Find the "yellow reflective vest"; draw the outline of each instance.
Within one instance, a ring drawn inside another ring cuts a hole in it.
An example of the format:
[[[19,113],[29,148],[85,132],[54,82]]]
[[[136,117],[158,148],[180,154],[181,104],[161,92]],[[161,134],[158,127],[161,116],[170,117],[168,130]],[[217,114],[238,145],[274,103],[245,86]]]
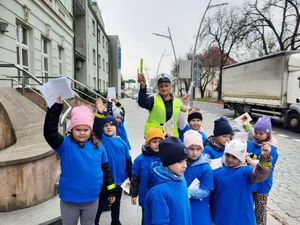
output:
[[[152,109],[149,114],[148,118],[145,125],[145,135],[147,130],[151,127],[159,128],[164,131],[164,125],[166,121],[166,111],[164,103],[162,97],[158,94],[154,96],[154,104]],[[176,137],[180,137],[179,136],[177,125],[177,120],[181,105],[181,100],[179,99],[174,97],[173,100],[173,111],[172,116],[171,118],[173,122],[172,127],[173,127],[172,131],[172,135]]]

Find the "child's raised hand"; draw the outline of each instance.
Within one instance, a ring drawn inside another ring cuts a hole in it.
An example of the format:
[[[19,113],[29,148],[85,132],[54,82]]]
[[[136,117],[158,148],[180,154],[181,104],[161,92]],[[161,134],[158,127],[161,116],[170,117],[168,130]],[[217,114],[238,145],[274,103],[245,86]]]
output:
[[[132,205],[136,205],[137,203],[137,197],[131,197],[131,203]]]
[[[112,195],[108,197],[108,200],[109,204],[113,204],[115,201],[115,197],[116,196]]]
[[[270,153],[271,151],[271,147],[269,142],[264,142],[262,143],[261,152],[265,152]]]
[[[185,106],[188,106],[190,103],[190,95],[186,94],[188,95],[184,95],[182,98],[182,101]]]
[[[63,104],[63,102],[60,96],[58,96],[56,100],[56,103],[61,104]]]
[[[97,98],[96,101],[96,108],[97,112],[102,113],[104,113],[106,110],[106,108],[104,104],[103,103],[102,99],[101,98]]]
[[[260,158],[261,161],[271,161],[272,158],[270,154],[271,150],[271,147],[269,142],[266,142],[262,143]]]

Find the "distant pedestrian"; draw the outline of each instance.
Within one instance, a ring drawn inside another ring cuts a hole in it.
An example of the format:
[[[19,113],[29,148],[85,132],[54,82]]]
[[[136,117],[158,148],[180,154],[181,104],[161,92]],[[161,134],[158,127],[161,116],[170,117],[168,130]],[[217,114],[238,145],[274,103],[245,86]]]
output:
[[[187,168],[184,174],[187,183],[190,202],[191,209],[192,225],[210,225],[212,224],[209,206],[210,193],[213,188],[213,173],[212,169],[208,163],[208,155],[203,153],[203,148],[202,137],[196,130],[190,130],[184,133],[184,143],[188,150]],[[193,183],[198,184],[194,186]],[[189,187],[191,185],[194,187]]]
[[[206,145],[204,149],[204,153],[209,154],[211,159],[214,159],[222,157],[224,153],[225,144],[231,140],[233,131],[231,126],[230,125],[228,120],[222,117],[214,121],[214,126],[213,135],[207,138]]]
[[[179,225],[191,225],[190,205],[188,197],[188,192],[185,179],[183,175],[186,168],[187,149],[179,139],[175,137],[169,137],[162,141],[159,145],[160,158],[162,163],[163,164],[155,167],[154,166],[153,177],[154,186],[149,191],[146,197],[145,208],[145,225],[156,225],[160,224]]]
[[[117,123],[114,117],[110,116],[103,117],[103,115],[105,108],[101,99],[97,99],[96,104],[97,113],[95,117],[94,123],[94,127],[100,128],[99,130],[103,129],[103,133],[101,138],[106,150],[109,162],[112,172],[116,186],[115,194],[116,198],[115,202],[111,206],[111,225],[121,225],[120,218],[120,204],[121,200],[122,192],[121,184],[125,181],[127,177],[131,178],[132,163],[128,147],[124,140],[117,136]],[[95,221],[95,225],[98,225],[100,217],[106,206],[105,200],[108,194],[107,190],[102,187],[99,199],[99,206],[97,214]]]
[[[259,183],[253,188],[253,192],[255,203],[255,212],[257,223],[259,225],[266,225],[267,221],[267,213],[266,208],[267,204],[268,196],[273,184],[273,174],[276,163],[278,158],[278,154],[276,148],[272,144],[272,136],[271,138],[272,129],[271,118],[264,116],[258,119],[254,126],[254,135],[253,140],[248,142],[247,151],[255,155],[259,160],[262,154],[262,150],[265,146],[269,146],[272,159],[268,162],[272,167],[271,173],[268,177],[268,179],[263,182]]]
[[[146,133],[146,144],[142,146],[142,152],[134,161],[132,171],[132,176],[130,186],[130,191],[131,201],[133,205],[136,205],[137,197],[138,195],[139,204],[142,208],[142,224],[144,224],[144,217],[145,201],[146,195],[150,188],[151,188],[150,175],[154,165],[160,161],[159,154],[159,144],[164,138],[164,134],[160,129],[156,128],[149,128]]]
[[[214,177],[214,190],[212,194],[212,216],[213,224],[222,225],[235,225],[239,224],[246,225],[256,225],[256,221],[253,209],[253,201],[252,190],[255,185],[267,178],[271,170],[271,163],[270,165],[271,156],[268,148],[262,148],[260,160],[255,167],[246,165],[245,160],[247,145],[246,141],[237,140],[233,140],[226,144],[223,159],[223,166],[213,171]]]
[[[79,217],[81,225],[93,225],[98,206],[98,197],[102,185],[107,191],[107,197],[104,201],[114,202],[115,198],[113,194],[115,187],[113,178],[110,169],[106,152],[103,144],[94,136],[92,131],[93,121],[93,113],[87,106],[78,106],[73,108],[71,112],[71,119],[69,129],[69,134],[63,137],[58,131],[58,127],[59,117],[63,109],[62,101],[59,97],[57,101],[51,108],[47,109],[44,127],[44,136],[49,145],[56,151],[60,159],[61,171],[58,190],[60,199],[60,205],[62,221],[63,225],[77,225]]]

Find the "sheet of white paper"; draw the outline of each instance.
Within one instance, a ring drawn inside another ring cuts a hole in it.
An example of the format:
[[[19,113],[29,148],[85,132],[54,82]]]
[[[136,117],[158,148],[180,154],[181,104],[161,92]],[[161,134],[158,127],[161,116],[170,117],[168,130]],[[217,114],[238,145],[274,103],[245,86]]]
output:
[[[39,89],[43,96],[46,101],[47,105],[50,107],[55,103],[58,96],[59,96],[63,99],[73,98],[74,96],[74,94],[71,88],[70,82],[68,81],[66,77],[62,77],[54,79],[53,79],[48,82],[40,87]]]
[[[194,81],[192,81],[188,91],[188,95],[191,95],[192,94],[192,90],[194,85]]]
[[[235,119],[234,120],[238,125],[243,126],[243,124],[245,124],[249,123],[252,119],[248,113],[247,112],[243,114]]]
[[[199,179],[195,178],[189,186],[188,188],[189,190],[192,189],[198,189],[200,187],[200,183]]]
[[[210,165],[212,169],[213,170],[217,169],[221,167],[222,167],[222,158],[218,158],[210,160]]]
[[[172,118],[168,120],[164,125],[164,131],[168,136],[172,136],[173,126],[173,119]]]
[[[129,194],[130,188],[130,181],[128,177],[121,185],[121,188],[128,194]]]
[[[107,92],[107,97],[110,97],[112,99],[116,99],[116,91],[115,87],[108,87]]]

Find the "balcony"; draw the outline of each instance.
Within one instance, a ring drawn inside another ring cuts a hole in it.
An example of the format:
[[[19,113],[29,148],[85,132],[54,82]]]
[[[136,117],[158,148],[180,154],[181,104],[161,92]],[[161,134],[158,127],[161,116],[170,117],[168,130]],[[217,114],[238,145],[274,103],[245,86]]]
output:
[[[80,16],[85,16],[86,12],[86,0],[74,0],[74,12],[73,12],[75,17]]]
[[[75,50],[76,58],[83,59],[81,60],[86,60],[86,45],[85,41],[83,41],[77,36],[75,36]]]

